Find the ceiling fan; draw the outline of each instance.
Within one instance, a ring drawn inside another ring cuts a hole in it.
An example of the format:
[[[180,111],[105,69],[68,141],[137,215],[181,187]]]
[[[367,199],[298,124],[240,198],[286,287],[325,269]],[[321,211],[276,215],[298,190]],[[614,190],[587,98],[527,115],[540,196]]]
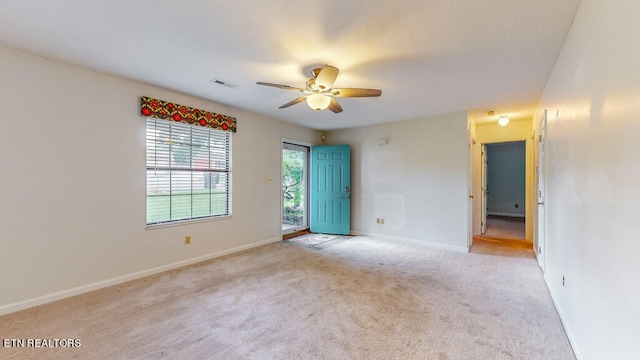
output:
[[[343,112],[343,109],[335,98],[338,97],[377,97],[381,95],[383,91],[376,89],[350,88],[332,88],[339,72],[338,68],[328,65],[323,66],[325,67],[312,69],[312,78],[306,81],[306,88],[300,88],[277,84],[262,82],[258,82],[255,84],[266,86],[274,87],[282,89],[298,91],[306,94],[295,99],[279,107],[281,109],[294,105],[306,100],[308,105],[313,109],[320,110],[328,109],[335,113]]]

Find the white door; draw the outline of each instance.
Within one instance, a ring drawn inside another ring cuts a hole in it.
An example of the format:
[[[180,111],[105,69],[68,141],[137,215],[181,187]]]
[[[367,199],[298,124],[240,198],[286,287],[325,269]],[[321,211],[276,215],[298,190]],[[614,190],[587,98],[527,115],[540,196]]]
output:
[[[547,116],[547,112],[545,109],[539,119],[536,160],[536,183],[537,197],[536,218],[537,226],[535,227],[534,240],[535,251],[538,262],[543,271],[545,270],[545,248],[546,244],[545,233],[545,226],[546,222],[545,215],[545,164],[545,143]]]
[[[473,207],[474,203],[473,198],[473,169],[472,165],[473,159],[473,151],[475,140],[469,130],[468,135],[468,150],[469,148],[468,157],[468,193],[468,221],[467,225],[468,237],[468,246],[471,246],[473,243],[473,239],[472,235],[473,231]]]
[[[488,196],[487,181],[487,165],[488,161],[487,154],[487,149],[485,144],[482,144],[481,161],[481,190],[482,194],[481,207],[481,234],[484,234],[486,232],[487,214],[487,207],[488,205],[487,200]]]

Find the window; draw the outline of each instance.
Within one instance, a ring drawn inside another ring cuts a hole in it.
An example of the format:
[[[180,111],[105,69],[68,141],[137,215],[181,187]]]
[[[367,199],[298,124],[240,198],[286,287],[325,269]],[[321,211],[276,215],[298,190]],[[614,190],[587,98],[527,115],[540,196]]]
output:
[[[230,216],[231,172],[231,132],[149,117],[147,121],[146,132],[147,200],[147,225],[155,225],[178,222],[188,220]]]

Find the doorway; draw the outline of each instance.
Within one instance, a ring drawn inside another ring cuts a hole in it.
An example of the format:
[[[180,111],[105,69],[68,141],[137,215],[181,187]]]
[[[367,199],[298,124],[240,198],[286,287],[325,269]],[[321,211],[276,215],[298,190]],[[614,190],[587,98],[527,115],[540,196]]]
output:
[[[288,234],[308,229],[308,202],[309,194],[308,177],[309,147],[303,145],[286,142],[282,142],[282,234]]]
[[[513,141],[505,142],[484,144],[482,154],[482,211],[481,236],[495,239],[526,240],[525,221],[526,197],[526,141]]]

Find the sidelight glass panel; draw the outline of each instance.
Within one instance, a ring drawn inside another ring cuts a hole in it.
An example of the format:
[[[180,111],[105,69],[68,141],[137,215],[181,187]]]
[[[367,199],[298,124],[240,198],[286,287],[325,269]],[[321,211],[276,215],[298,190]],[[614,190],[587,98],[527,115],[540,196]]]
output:
[[[283,145],[282,162],[282,194],[283,198],[282,221],[283,233],[288,233],[307,228],[307,167],[308,147],[284,143]]]

